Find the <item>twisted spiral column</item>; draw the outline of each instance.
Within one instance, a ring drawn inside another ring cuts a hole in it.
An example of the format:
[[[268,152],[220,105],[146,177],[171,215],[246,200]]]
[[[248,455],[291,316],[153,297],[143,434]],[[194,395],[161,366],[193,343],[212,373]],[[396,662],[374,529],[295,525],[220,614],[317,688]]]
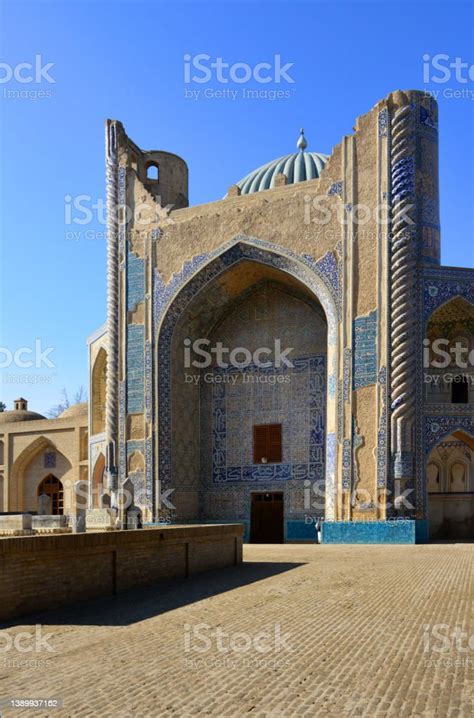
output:
[[[416,403],[415,383],[416,353],[416,284],[417,242],[415,200],[415,145],[413,112],[410,105],[404,105],[395,112],[391,125],[392,240],[391,257],[391,432],[392,451],[395,459],[395,478],[409,478],[413,477],[412,440],[412,427],[415,419]]]
[[[119,337],[119,261],[117,208],[118,204],[118,170],[117,147],[117,124],[113,121],[107,121],[106,130],[106,189],[107,211],[107,321],[108,343],[107,366],[106,417],[106,477],[108,490],[113,493],[117,490],[116,448],[118,421],[118,359]]]

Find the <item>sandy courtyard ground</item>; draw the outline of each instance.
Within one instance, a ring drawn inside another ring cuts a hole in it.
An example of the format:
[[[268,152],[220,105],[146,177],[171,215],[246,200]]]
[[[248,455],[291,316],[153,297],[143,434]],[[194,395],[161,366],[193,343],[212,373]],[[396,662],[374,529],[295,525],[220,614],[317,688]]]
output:
[[[474,716],[473,544],[435,544],[424,546],[334,546],[294,545],[246,546],[244,565],[133,592],[23,619],[23,624],[0,631],[0,699],[62,699],[62,709],[0,708],[0,717],[21,716],[197,716],[387,716],[399,718],[438,716],[453,718]]]

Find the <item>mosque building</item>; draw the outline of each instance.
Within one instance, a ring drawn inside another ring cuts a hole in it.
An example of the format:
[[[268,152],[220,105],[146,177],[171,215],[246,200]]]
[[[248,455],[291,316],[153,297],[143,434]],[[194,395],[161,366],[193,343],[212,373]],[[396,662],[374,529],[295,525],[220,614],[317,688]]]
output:
[[[440,538],[466,538],[474,534],[474,270],[441,265],[438,175],[438,123],[436,102],[423,91],[395,91],[357,119],[355,129],[327,154],[312,151],[302,130],[295,151],[260,166],[230,187],[223,199],[196,207],[188,205],[188,170],[184,159],[165,151],[142,151],[127,135],[120,121],[106,122],[107,209],[108,213],[107,322],[88,339],[90,405],[72,408],[53,421],[32,413],[20,399],[14,410],[0,413],[1,454],[0,511],[35,511],[40,492],[50,494],[53,512],[67,512],[75,480],[87,481],[90,509],[120,508],[121,488],[130,486],[145,525],[165,518],[176,523],[243,522],[246,540],[258,542],[314,541],[315,523],[323,518],[325,542],[399,542],[409,531],[416,541]]]

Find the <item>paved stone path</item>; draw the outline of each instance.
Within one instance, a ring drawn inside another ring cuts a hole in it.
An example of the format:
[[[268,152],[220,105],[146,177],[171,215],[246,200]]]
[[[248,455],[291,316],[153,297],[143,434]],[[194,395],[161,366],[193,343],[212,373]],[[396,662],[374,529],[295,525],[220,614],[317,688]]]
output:
[[[63,698],[62,710],[0,709],[1,716],[108,716],[121,717],[196,716],[360,716],[400,718],[441,716],[449,718],[474,716],[474,637],[469,650],[466,636],[446,640],[432,634],[433,626],[442,636],[461,630],[472,636],[474,545],[446,544],[421,546],[346,546],[282,545],[245,547],[245,565],[169,584],[83,604],[23,620],[25,624],[0,632],[0,698]],[[22,653],[4,646],[21,632],[32,631],[38,622],[55,652]],[[28,661],[30,666],[18,665],[17,661]]]

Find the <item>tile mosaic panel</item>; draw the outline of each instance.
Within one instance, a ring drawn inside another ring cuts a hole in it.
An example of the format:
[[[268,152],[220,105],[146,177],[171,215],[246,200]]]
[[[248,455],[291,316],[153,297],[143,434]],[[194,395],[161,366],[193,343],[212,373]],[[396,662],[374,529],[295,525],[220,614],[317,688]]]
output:
[[[354,337],[353,380],[353,388],[358,389],[375,383],[377,378],[377,311],[375,310],[365,316],[357,317],[354,321],[353,331]]]
[[[325,473],[326,372],[326,357],[322,355],[293,360],[294,368],[258,368],[252,365],[244,368],[215,369],[212,387],[212,424],[213,444],[212,448],[213,466],[212,473],[214,483],[241,481],[275,481],[292,479],[324,479]],[[258,465],[252,463],[252,425],[265,423],[282,423],[283,463]],[[278,378],[273,385],[268,383],[268,377]],[[238,381],[232,382],[229,377],[235,377]]]
[[[127,325],[127,349],[126,353],[127,363],[127,410],[129,414],[138,413],[143,413],[144,407],[144,325]]]

